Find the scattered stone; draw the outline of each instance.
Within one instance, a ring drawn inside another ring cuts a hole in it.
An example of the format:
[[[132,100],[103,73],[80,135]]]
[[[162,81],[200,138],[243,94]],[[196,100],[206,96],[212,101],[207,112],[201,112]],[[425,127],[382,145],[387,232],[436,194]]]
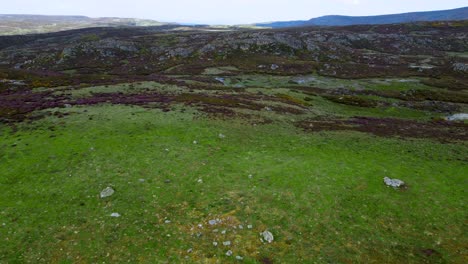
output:
[[[113,217],[117,217],[115,218],[122,216],[118,213],[113,213],[109,216]]]
[[[211,219],[213,220],[209,220],[208,223],[211,225],[215,225],[221,222],[220,221],[219,219]]]
[[[199,183],[203,183],[203,181],[200,177],[197,181]]]
[[[169,220],[165,220],[165,224],[168,224],[172,222]]]
[[[252,173],[251,175],[250,173],[248,176],[249,179],[252,179],[253,177]]]
[[[222,230],[221,233],[222,234],[226,234],[226,230]]]
[[[70,104],[64,104],[64,107],[66,108],[70,108],[73,106]]]
[[[169,179],[167,179],[164,181],[166,184],[171,183],[171,180]]]
[[[243,260],[243,257],[239,256],[236,256],[236,259],[239,260]]]
[[[226,256],[232,256],[233,252],[230,250],[229,249],[226,253]]]
[[[267,111],[271,111],[273,110],[269,107],[268,107],[263,108]]]
[[[223,244],[225,246],[230,246],[231,245],[231,241],[224,241]]]
[[[217,246],[218,244],[218,242],[213,242],[213,246]]]
[[[275,70],[279,68],[280,67],[276,64],[272,64],[270,68],[272,69],[270,70]]]
[[[187,250],[187,253],[191,253],[193,250],[194,249],[190,248]]]
[[[239,225],[239,227],[238,225],[239,229],[243,229],[243,225]]]
[[[248,229],[252,229],[253,227],[253,225],[248,225],[247,227]]]
[[[167,148],[164,150],[167,152],[169,152],[169,149]]]
[[[203,225],[202,224],[198,224],[199,229],[200,228],[203,228]]]
[[[216,77],[215,80],[216,80],[224,84],[225,84],[225,79],[221,77]]]
[[[399,188],[400,187],[404,186],[405,184],[402,180],[396,179],[391,179],[387,177],[384,178],[384,183],[389,187]]]
[[[145,179],[139,179],[140,184],[141,183],[145,182]]]
[[[218,136],[220,139],[224,139],[226,136],[225,135],[220,133]]]
[[[193,144],[198,144],[198,141],[193,141]]]
[[[269,242],[267,243],[271,243],[274,239],[274,237],[272,233],[266,230],[263,232],[259,234],[263,237],[263,240]]]
[[[109,187],[105,188],[105,189],[101,191],[100,196],[102,198],[104,198],[109,197],[113,195],[115,191],[114,190],[112,187]]]

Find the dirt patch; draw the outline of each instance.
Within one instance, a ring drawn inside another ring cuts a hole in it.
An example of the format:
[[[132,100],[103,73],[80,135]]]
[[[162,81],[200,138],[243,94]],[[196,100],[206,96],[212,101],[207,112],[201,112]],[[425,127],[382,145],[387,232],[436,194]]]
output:
[[[441,121],[423,122],[391,118],[381,118],[359,117],[348,119],[333,119],[327,120],[321,119],[301,121],[295,125],[307,131],[337,131],[344,130],[357,131],[371,134],[382,137],[420,138],[429,138],[438,140],[442,142],[461,140],[465,141],[468,140],[468,125],[463,123]]]

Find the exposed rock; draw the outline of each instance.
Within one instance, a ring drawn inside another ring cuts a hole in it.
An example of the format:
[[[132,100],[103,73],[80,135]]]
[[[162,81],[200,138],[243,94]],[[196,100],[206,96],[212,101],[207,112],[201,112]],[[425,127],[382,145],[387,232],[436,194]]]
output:
[[[113,213],[109,216],[114,217],[116,217],[117,218],[121,216],[119,213]]]
[[[225,252],[226,256],[232,256],[233,252],[230,250],[229,249],[226,253]]]
[[[231,245],[231,241],[224,241],[223,244],[225,246],[230,246]]]
[[[468,72],[468,64],[466,63],[454,63],[452,66],[452,68],[454,71],[463,72]]]
[[[447,119],[445,120],[452,121],[459,121],[468,120],[468,113],[458,113],[460,114],[455,114],[445,118]]]
[[[279,68],[280,67],[276,64],[272,64],[270,68],[272,69],[270,70],[275,70]]]

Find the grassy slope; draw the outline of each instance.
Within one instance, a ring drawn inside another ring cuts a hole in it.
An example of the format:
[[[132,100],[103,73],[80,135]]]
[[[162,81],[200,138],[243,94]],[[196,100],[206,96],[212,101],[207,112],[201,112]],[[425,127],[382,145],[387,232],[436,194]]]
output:
[[[352,132],[305,133],[290,125],[279,122],[255,126],[232,120],[227,121],[206,119],[192,113],[175,111],[167,113],[135,107],[105,106],[62,108],[75,113],[62,119],[51,117],[28,124],[21,124],[15,133],[5,127],[0,128],[0,225],[0,262],[148,262],[228,262],[238,255],[243,256],[246,263],[274,261],[291,263],[308,262],[352,263],[356,262],[393,263],[411,262],[462,263],[466,260],[466,199],[465,190],[467,166],[465,161],[466,144],[442,144],[427,140],[410,140],[388,139]],[[405,192],[384,187],[381,179],[385,176],[406,180],[410,187]],[[276,237],[272,244],[261,244],[259,232],[269,229]],[[99,199],[99,191],[111,185],[117,190],[111,198]],[[222,241],[232,241],[233,257],[226,257]],[[220,226],[209,227],[207,221],[216,217],[224,221]],[[121,218],[109,217],[112,212],[121,213]],[[223,139],[218,137],[219,132],[227,136]],[[222,245],[212,246],[213,240]],[[243,224],[244,230],[234,227]],[[254,229],[246,228],[251,223]]]

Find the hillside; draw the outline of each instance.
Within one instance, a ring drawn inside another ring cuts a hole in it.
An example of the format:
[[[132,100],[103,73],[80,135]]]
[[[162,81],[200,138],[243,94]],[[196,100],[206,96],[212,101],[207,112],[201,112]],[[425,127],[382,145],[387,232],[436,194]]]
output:
[[[376,24],[386,24],[405,23],[423,21],[439,21],[462,20],[468,20],[468,7],[465,7],[456,9],[439,11],[419,12],[374,16],[344,16],[332,15],[315,18],[305,21],[286,21],[282,22],[260,23],[256,26],[260,26],[276,28],[288,27],[309,26],[344,26],[353,25]]]
[[[151,20],[128,18],[91,18],[84,16],[56,16],[34,15],[12,15],[0,14],[0,35],[13,35],[26,34],[45,33],[92,27],[105,27],[138,26],[159,26],[167,24]]]
[[[466,221],[467,217],[466,174],[468,170],[468,21],[447,21],[425,23],[250,30],[246,29],[172,26],[88,28],[44,34],[0,36],[0,263],[410,263],[466,263]]]

